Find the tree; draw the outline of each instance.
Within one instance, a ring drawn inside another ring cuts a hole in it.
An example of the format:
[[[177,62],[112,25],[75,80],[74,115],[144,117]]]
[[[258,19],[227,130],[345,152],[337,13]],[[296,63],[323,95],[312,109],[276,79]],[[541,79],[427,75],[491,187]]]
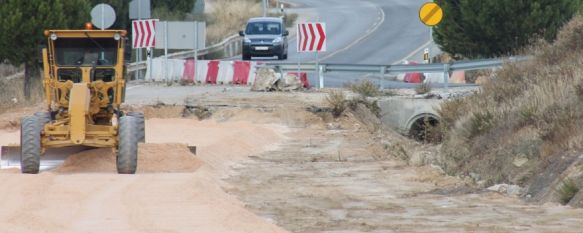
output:
[[[577,0],[467,0],[435,0],[444,9],[444,20],[432,30],[435,41],[443,51],[447,52],[457,57],[477,58],[492,57],[507,55],[527,45],[536,38],[543,38],[549,41],[553,40],[561,26],[575,14],[582,1]]]
[[[84,22],[89,21],[89,17],[90,10],[88,1],[84,0],[0,0],[0,61],[7,61],[14,65],[25,64],[25,79],[24,92],[26,99],[30,98],[32,83],[39,80],[39,70],[37,62],[40,46],[46,39],[43,34],[44,30],[49,29],[71,29],[82,28]]]

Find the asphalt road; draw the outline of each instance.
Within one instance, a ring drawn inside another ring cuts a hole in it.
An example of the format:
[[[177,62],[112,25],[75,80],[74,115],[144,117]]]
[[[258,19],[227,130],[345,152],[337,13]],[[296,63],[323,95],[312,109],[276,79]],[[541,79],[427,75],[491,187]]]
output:
[[[398,63],[405,59],[421,60],[421,57],[411,57],[430,44],[430,29],[421,23],[418,18],[418,10],[426,0],[321,0],[317,1],[309,0],[289,0],[297,6],[289,11],[302,15],[297,22],[326,22],[327,38],[327,51],[318,54],[319,61],[323,63],[344,64],[391,64]],[[325,73],[325,87],[337,87],[342,86],[346,83],[362,79],[370,79],[379,81],[378,75],[350,73]],[[289,41],[288,60],[284,61],[268,60],[274,62],[288,63],[309,62],[316,62],[316,53],[298,53],[296,48],[295,29],[293,27]],[[395,87],[406,87],[411,85],[385,80],[383,85],[388,88]],[[318,84],[316,73],[308,73],[309,78],[312,84]]]

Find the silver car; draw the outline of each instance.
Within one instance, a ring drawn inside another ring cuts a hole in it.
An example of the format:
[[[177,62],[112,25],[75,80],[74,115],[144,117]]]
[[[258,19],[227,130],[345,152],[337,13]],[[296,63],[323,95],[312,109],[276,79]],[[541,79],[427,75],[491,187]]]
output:
[[[281,18],[271,17],[260,17],[256,18],[251,18],[247,23],[245,31],[240,31],[239,34],[243,37],[242,48],[242,56],[243,60],[249,60],[253,57],[271,57],[276,56],[280,60],[287,59],[288,51],[288,41],[287,37],[289,33],[285,28],[284,22]]]

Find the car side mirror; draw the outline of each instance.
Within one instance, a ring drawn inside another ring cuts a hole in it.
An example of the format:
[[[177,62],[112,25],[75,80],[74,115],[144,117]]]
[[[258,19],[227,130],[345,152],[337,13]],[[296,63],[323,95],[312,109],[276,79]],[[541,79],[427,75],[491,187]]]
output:
[[[288,36],[289,35],[289,31],[285,30],[283,33],[283,36]]]
[[[245,33],[243,31],[239,31],[239,35],[241,36],[245,36]]]

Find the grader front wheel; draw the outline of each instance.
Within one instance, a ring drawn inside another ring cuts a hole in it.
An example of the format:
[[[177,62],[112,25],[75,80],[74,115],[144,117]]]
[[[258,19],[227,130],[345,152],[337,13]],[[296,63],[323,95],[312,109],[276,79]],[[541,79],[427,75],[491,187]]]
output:
[[[139,129],[138,125],[138,121],[135,117],[129,116],[125,116],[120,118],[119,124],[118,139],[118,146],[116,163],[117,167],[118,174],[135,174],[137,167],[138,139],[139,136],[138,133]]]
[[[41,131],[42,127],[41,122],[38,117],[34,116],[24,117],[21,123],[21,173],[36,174],[39,172],[40,168],[41,142]]]
[[[144,143],[145,141],[145,123],[144,114],[140,112],[129,112],[125,115],[135,117],[137,121],[138,132],[137,130],[138,136],[138,142],[140,143]]]

